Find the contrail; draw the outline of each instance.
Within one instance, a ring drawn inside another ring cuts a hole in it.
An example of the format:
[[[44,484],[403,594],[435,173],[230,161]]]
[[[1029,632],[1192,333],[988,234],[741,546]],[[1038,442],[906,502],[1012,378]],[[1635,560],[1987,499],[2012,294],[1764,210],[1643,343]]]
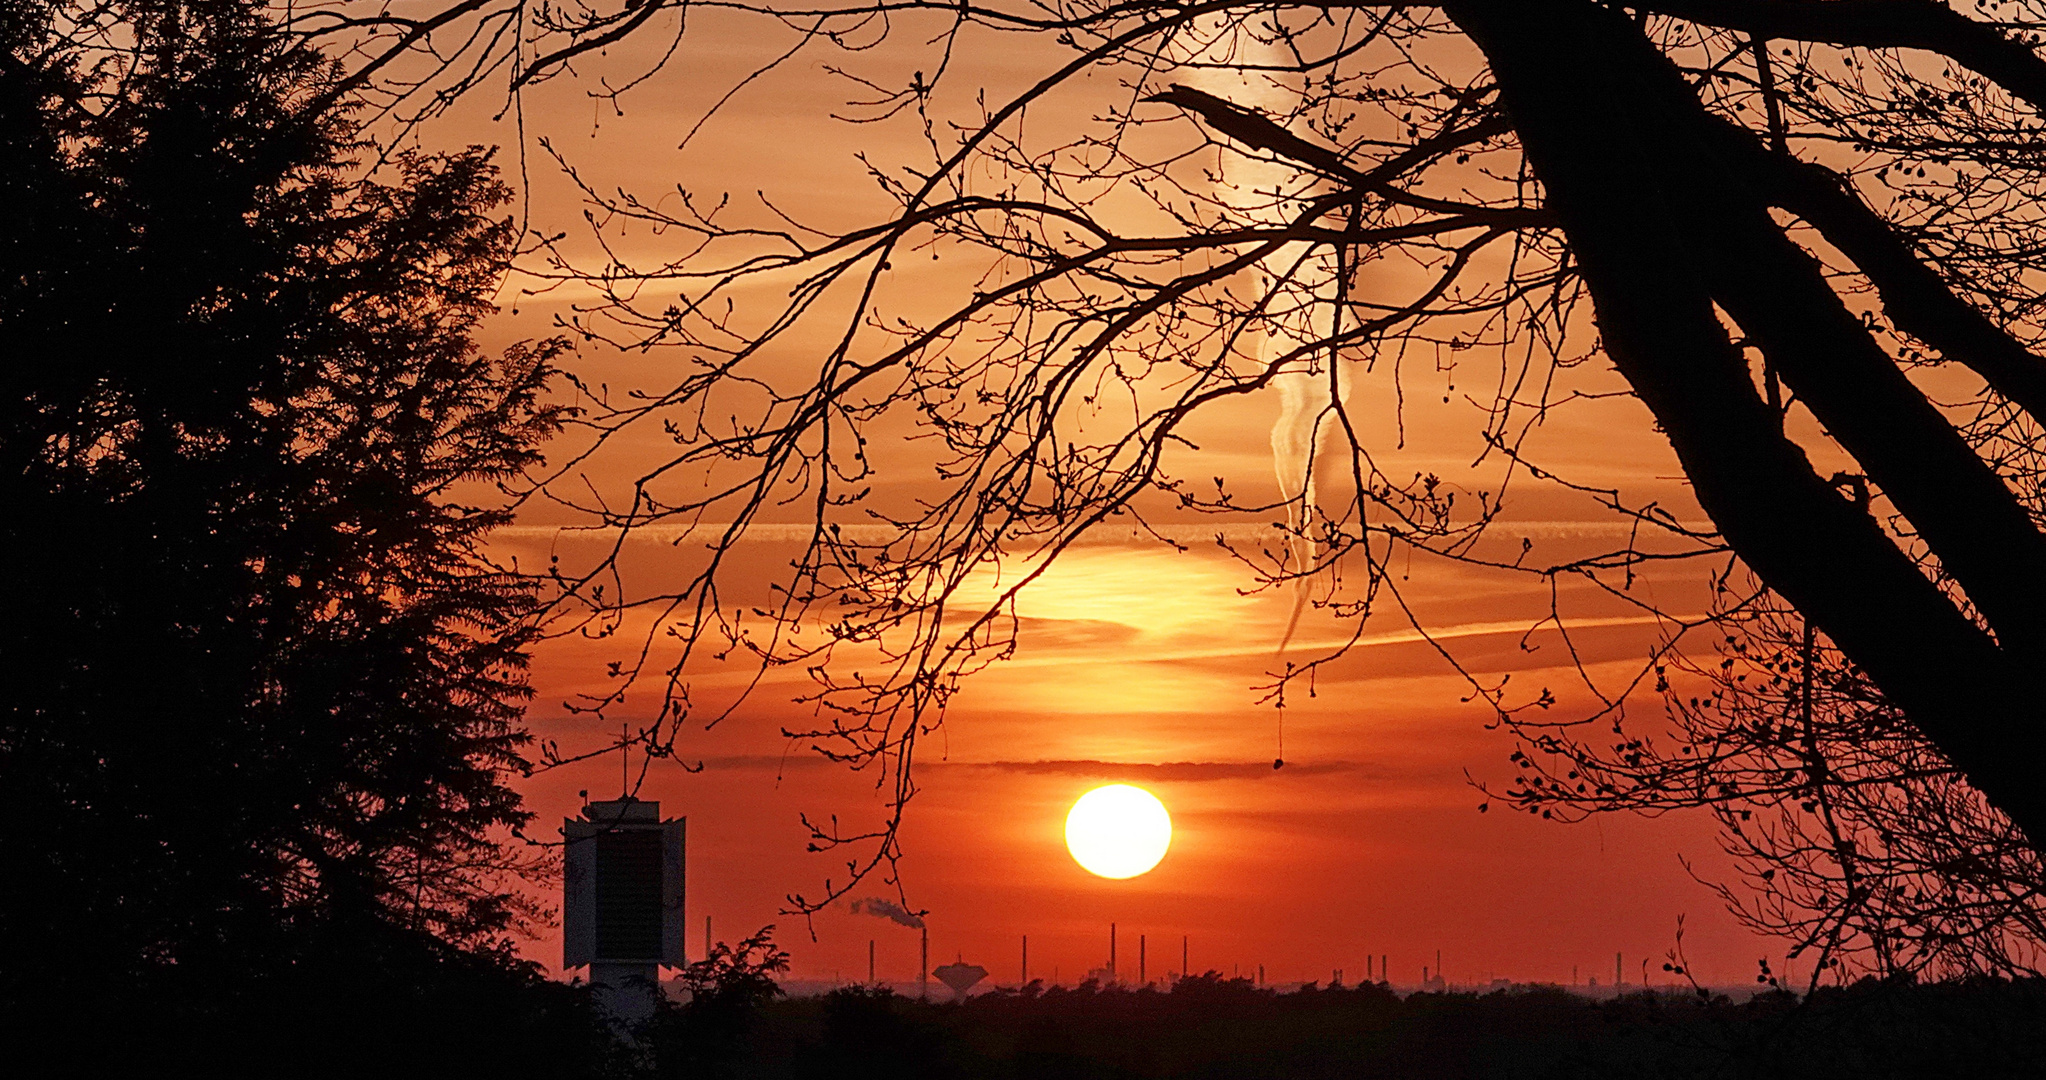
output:
[[[1298,577],[1293,581],[1295,601],[1276,653],[1283,658],[1312,594],[1313,580],[1306,572],[1315,562],[1315,544],[1307,533],[1318,506],[1316,474],[1334,426],[1336,405],[1346,401],[1350,390],[1348,372],[1340,359],[1330,359],[1337,366],[1334,395],[1330,395],[1325,379],[1309,371],[1288,371],[1275,378],[1282,405],[1271,435],[1274,468],[1282,500],[1287,500],[1288,525],[1292,531],[1287,541]]]
[[[1288,512],[1290,568],[1296,574],[1294,607],[1276,653],[1282,658],[1296,632],[1314,586],[1306,571],[1315,564],[1315,544],[1307,534],[1317,510],[1317,471],[1334,425],[1336,409],[1347,400],[1352,386],[1348,365],[1332,353],[1321,360],[1335,366],[1334,378],[1316,363],[1293,366],[1273,377],[1281,405],[1270,436],[1275,480]],[[1275,116],[1287,114],[1300,100],[1301,90],[1276,84],[1271,73],[1281,71],[1294,59],[1275,42],[1264,42],[1243,28],[1230,33],[1226,19],[1202,21],[1175,81]],[[1267,218],[1266,224],[1281,224],[1278,193],[1295,171],[1288,166],[1254,159],[1238,162],[1228,178],[1217,181],[1214,194],[1247,216]],[[1310,302],[1269,316],[1278,324],[1258,342],[1258,359],[1267,369],[1318,337],[1307,323],[1318,305]],[[1263,261],[1260,270],[1267,287],[1298,265],[1308,249],[1304,244],[1286,246]],[[1320,282],[1307,282],[1319,300]],[[1232,60],[1242,68],[1216,67]]]

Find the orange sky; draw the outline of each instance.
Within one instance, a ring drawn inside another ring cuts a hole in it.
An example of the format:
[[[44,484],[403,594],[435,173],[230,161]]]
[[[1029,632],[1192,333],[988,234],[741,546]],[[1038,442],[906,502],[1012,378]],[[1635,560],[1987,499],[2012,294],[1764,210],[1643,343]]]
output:
[[[1205,543],[1186,553],[1106,536],[1076,549],[1024,599],[1020,655],[973,678],[921,755],[900,870],[911,905],[929,910],[933,965],[960,955],[1007,983],[1017,977],[1019,935],[1029,934],[1032,975],[1070,980],[1106,959],[1108,923],[1120,924],[1125,972],[1134,970],[1137,935],[1150,937],[1154,973],[1176,968],[1183,934],[1197,969],[1266,969],[1274,980],[1362,976],[1366,955],[1389,954],[1395,981],[1414,982],[1439,948],[1452,980],[1610,978],[1615,953],[1657,969],[1683,915],[1693,968],[1710,983],[1741,984],[1783,947],[1742,932],[1679,859],[1710,880],[1728,874],[1707,818],[1614,818],[1568,827],[1479,807],[1467,776],[1504,783],[1510,744],[1465,697],[1465,683],[1391,611],[1284,716],[1286,769],[1273,773],[1278,716],[1256,700],[1292,607],[1288,594],[1243,595],[1249,575]],[[548,84],[526,102],[527,132],[550,136],[598,188],[771,191],[782,206],[842,225],[878,206],[853,154],[913,156],[910,128],[838,124],[823,115],[844,95],[807,60],[744,94],[683,153],[674,149],[704,107],[780,41],[757,28],[705,17],[684,52],[613,114],[570,79]],[[787,700],[807,683],[771,680],[735,720],[683,742],[701,774],[657,763],[641,794],[690,819],[690,953],[700,953],[703,916],[728,940],[775,922],[799,978],[861,977],[870,938],[884,979],[915,977],[916,932],[836,909],[809,922],[779,913],[789,893],[814,894],[843,871],[841,856],[806,854],[798,812],[871,821],[882,804],[873,777],[827,764],[777,733],[808,718]],[[1550,608],[1542,580],[1415,560],[1402,589],[1423,619],[1473,671],[1555,688],[1567,710],[1587,698],[1555,633],[1525,634]],[[1635,401],[1580,403],[1555,415],[1534,441],[1543,464],[1696,519],[1670,454]],[[1155,872],[1121,883],[1089,877],[1063,851],[1063,814],[1081,792],[1112,779],[1140,783],[1163,799],[1176,821],[1174,848]],[[1360,376],[1352,402],[1386,442],[1387,471],[1431,469],[1476,489],[1477,409],[1446,390],[1458,373],[1408,367],[1405,448],[1393,450],[1390,375]],[[619,642],[566,639],[538,649],[533,730],[570,751],[597,747],[646,707],[640,694],[608,722],[568,715],[560,702],[604,683]],[[1529,484],[1510,505],[1501,545],[1530,537],[1537,561],[1590,552],[1620,539],[1614,521],[1583,498]],[[1561,598],[1588,671],[1609,686],[1635,673],[1659,631],[1638,613],[1566,581]],[[1227,474],[1248,490],[1271,489],[1270,398],[1205,418],[1196,475]],[[608,798],[621,784],[616,757],[539,774],[524,789],[545,826],[577,808],[579,789]],[[498,538],[498,551],[529,566],[556,553],[570,566],[595,555],[595,539],[556,531],[568,517],[540,508]],[[620,386],[665,386],[676,358],[590,348],[571,364],[586,380]],[[573,196],[537,151],[528,163],[536,227],[580,229]],[[536,334],[586,291],[521,298],[489,331],[496,342]],[[629,545],[630,587],[654,586],[686,570],[689,552],[647,536]],[[1635,587],[1669,611],[1700,611],[1703,564],[1644,577]],[[650,431],[623,440],[589,467],[599,488],[627,479],[665,449]],[[990,48],[965,56],[952,77],[1006,84],[1035,71],[1030,53]],[[784,539],[748,540],[743,557],[753,587],[793,552]],[[510,147],[517,134],[472,111],[438,131]],[[1331,618],[1309,614],[1290,656],[1348,634]],[[866,57],[867,71],[907,71],[929,58],[885,49]],[[728,691],[737,672],[704,670],[696,688],[709,701]],[[1049,124],[1093,107],[1080,92],[1032,122]],[[664,240],[619,236],[628,253],[658,254]],[[541,938],[529,954],[555,965],[559,943]],[[1612,375],[1579,369],[1587,389],[1610,389]],[[875,879],[852,895],[895,897],[893,886]],[[931,290],[957,284],[940,268],[922,270]],[[1214,527],[1181,520],[1190,539]]]

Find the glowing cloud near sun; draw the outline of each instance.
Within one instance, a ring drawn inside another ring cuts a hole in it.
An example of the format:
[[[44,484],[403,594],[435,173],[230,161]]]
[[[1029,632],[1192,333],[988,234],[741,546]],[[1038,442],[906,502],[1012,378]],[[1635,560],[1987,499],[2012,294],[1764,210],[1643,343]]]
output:
[[[1066,838],[1069,851],[1082,868],[1100,877],[1124,880],[1146,873],[1159,864],[1170,846],[1172,827],[1170,816],[1163,804],[1151,793],[1135,786],[1116,783],[1089,791],[1074,804],[1066,819]]]

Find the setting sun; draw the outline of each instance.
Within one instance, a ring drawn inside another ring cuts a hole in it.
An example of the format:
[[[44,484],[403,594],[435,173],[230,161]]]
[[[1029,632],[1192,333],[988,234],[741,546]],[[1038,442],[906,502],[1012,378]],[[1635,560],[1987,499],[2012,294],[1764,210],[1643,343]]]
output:
[[[1170,816],[1163,804],[1148,791],[1126,784],[1113,784],[1089,791],[1074,804],[1066,820],[1066,841],[1074,859],[1089,872],[1105,878],[1124,879],[1147,873],[1161,861],[1170,846],[1172,828]]]

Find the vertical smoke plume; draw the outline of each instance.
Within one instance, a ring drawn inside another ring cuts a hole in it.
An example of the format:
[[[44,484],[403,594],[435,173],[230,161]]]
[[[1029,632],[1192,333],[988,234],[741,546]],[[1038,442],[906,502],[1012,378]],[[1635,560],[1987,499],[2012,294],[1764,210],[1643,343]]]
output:
[[[1295,573],[1293,609],[1277,651],[1283,656],[1311,597],[1312,579],[1307,574],[1318,554],[1309,533],[1317,511],[1317,470],[1337,423],[1336,410],[1347,401],[1351,387],[1350,367],[1330,351],[1315,355],[1294,355],[1319,336],[1308,322],[1313,312],[1336,296],[1335,270],[1308,263],[1306,244],[1289,245],[1262,261],[1259,272],[1265,288],[1286,277],[1293,299],[1279,298],[1279,310],[1267,312],[1273,326],[1257,344],[1262,365],[1287,364],[1271,382],[1279,394],[1279,412],[1270,435],[1275,476],[1290,530],[1288,570]],[[1251,26],[1218,15],[1201,23],[1183,43],[1183,56],[1172,80],[1275,116],[1287,115],[1298,103],[1304,90],[1277,81],[1294,58],[1275,40],[1260,40]],[[1215,195],[1245,217],[1274,225],[1282,223],[1285,204],[1276,194],[1295,176],[1293,168],[1274,162],[1237,159],[1217,182]]]
[[[880,898],[867,898],[853,900],[849,906],[851,912],[858,914],[866,914],[887,919],[911,928],[925,928],[925,921],[920,916],[893,902]]]
[[[1309,599],[1313,582],[1305,573],[1315,563],[1316,545],[1307,533],[1317,510],[1317,471],[1336,425],[1335,407],[1347,401],[1351,386],[1348,369],[1339,358],[1325,357],[1311,369],[1290,369],[1273,380],[1280,396],[1280,411],[1271,433],[1274,468],[1282,499],[1288,500],[1289,547],[1294,571],[1303,574],[1294,581],[1295,603],[1277,652],[1284,654]],[[1263,360],[1272,364],[1299,346],[1299,339],[1291,336],[1280,348],[1272,347],[1281,337],[1271,334],[1265,339]],[[1334,364],[1334,387],[1330,385],[1326,364]]]

